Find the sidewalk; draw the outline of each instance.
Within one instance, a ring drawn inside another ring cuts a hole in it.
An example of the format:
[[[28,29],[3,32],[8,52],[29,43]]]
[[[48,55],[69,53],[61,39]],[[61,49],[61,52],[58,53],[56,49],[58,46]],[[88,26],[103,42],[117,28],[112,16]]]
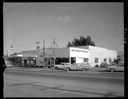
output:
[[[5,68],[8,69],[13,69],[20,70],[24,70],[37,71],[59,71],[61,70],[56,70],[53,68],[45,68],[41,67],[43,68],[35,67],[12,67],[10,68]]]

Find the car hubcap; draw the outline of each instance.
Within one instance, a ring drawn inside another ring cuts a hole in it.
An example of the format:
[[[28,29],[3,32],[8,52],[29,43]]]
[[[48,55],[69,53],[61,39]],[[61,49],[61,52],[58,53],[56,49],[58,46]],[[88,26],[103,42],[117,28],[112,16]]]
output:
[[[111,69],[111,72],[114,72],[114,69]]]
[[[66,68],[67,71],[69,71],[69,68]]]
[[[83,71],[86,71],[86,69],[83,69]]]

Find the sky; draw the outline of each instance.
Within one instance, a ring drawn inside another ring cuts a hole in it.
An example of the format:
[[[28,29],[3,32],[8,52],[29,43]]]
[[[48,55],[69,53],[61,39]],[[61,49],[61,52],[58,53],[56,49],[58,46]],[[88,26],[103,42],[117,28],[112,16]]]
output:
[[[35,3],[4,3],[3,8],[3,14],[4,22],[3,20],[4,32],[4,49],[5,53],[18,52],[20,52],[26,50],[35,50],[36,48],[36,42],[40,42],[41,49],[43,46],[43,40],[45,40],[45,48],[49,48],[51,45],[54,39],[57,44],[59,48],[66,47],[69,40],[71,42],[75,38],[80,38],[78,37],[83,36],[85,37],[90,36],[92,40],[93,41],[94,41],[96,46],[118,51],[124,51],[124,46],[123,42],[124,38],[124,10],[123,3],[117,2],[112,3],[106,2],[107,3],[99,2],[100,3],[92,2],[70,3],[58,3],[60,2],[52,3],[37,3],[33,2]],[[11,49],[10,46],[14,46]]]

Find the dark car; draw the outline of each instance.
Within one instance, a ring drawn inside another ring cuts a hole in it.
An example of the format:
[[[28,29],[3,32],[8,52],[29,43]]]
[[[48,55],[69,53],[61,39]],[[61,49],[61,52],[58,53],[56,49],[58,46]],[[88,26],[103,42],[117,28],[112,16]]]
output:
[[[121,63],[119,64],[118,64],[107,66],[107,70],[113,72],[118,71],[122,71],[123,73],[124,69],[124,65],[125,64]]]

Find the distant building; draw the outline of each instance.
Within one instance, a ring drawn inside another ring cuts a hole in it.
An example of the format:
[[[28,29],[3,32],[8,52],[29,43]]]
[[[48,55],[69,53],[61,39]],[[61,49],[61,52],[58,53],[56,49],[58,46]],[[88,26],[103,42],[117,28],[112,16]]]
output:
[[[104,48],[97,47],[93,46],[79,46],[77,47],[60,48],[49,49],[45,49],[44,52],[46,54],[43,54],[43,51],[36,50],[30,51],[22,51],[23,56],[23,60],[24,59],[30,57],[36,58],[36,65],[41,66],[45,66],[49,67],[50,66],[54,66],[54,64],[60,64],[64,62],[73,64],[74,63],[81,63],[86,62],[90,63],[90,64],[93,68],[95,65],[99,65],[102,63],[100,62],[105,62],[109,63],[113,61],[117,58],[117,52],[115,51]]]
[[[14,53],[12,54],[8,55],[10,56],[4,56],[5,60],[7,64],[6,65],[7,67],[12,66],[16,66],[23,65],[21,63],[23,55],[18,53]]]

